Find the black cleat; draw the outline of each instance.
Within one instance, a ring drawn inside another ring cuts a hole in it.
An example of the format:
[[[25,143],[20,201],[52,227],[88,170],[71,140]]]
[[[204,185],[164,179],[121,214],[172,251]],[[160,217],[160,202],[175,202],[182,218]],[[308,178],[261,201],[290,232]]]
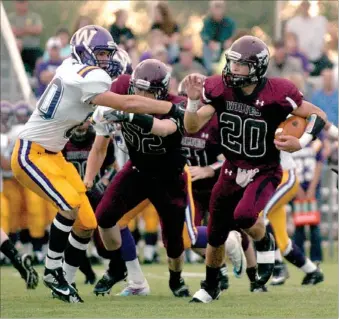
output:
[[[43,278],[45,285],[52,290],[52,294],[53,298],[56,298],[65,302],[72,303],[78,303],[83,301],[78,294],[77,290],[71,285],[69,285],[65,278],[63,269],[60,267],[56,269],[49,269],[45,268],[45,272]]]
[[[324,276],[320,269],[318,268],[317,270],[311,273],[307,274],[306,275],[303,280],[302,283],[302,285],[315,285],[323,281],[324,281]]]
[[[251,282],[250,285],[250,291],[253,292],[266,292],[268,291],[266,287],[266,286],[261,284],[256,281],[255,282]]]
[[[188,286],[185,285],[185,282],[183,278],[179,278],[181,279],[176,283],[174,284],[170,282],[170,288],[174,296],[177,297],[181,298],[184,297],[190,297],[190,294]]]
[[[257,276],[256,281],[262,286],[264,286],[268,281],[272,274],[274,268],[275,262],[275,255],[274,257],[275,249],[275,242],[274,238],[272,234],[268,234],[269,238],[269,240],[265,245],[265,247],[260,247],[260,250],[257,244],[259,242],[255,242],[255,244],[257,252]]]
[[[27,289],[35,289],[37,286],[39,281],[39,277],[37,272],[36,271],[33,266],[33,260],[31,256],[27,254],[24,254],[24,255],[18,258],[17,263],[15,263],[15,266],[21,275],[21,277],[25,280]]]
[[[193,296],[193,297],[190,301],[190,303],[209,303],[213,301],[214,300],[218,300],[221,293],[221,291],[219,285],[216,287],[212,288],[207,285],[206,281],[201,281],[201,289],[196,292]]]
[[[289,277],[289,275],[286,264],[282,262],[276,261],[275,264],[273,271],[272,277],[270,285],[275,286],[279,285],[283,285],[285,282]]]
[[[223,291],[228,289],[229,285],[229,281],[227,273],[227,267],[226,265],[222,267],[221,266],[219,273],[220,290]]]
[[[93,291],[97,296],[100,295],[104,296],[106,294],[110,294],[110,292],[113,286],[117,283],[126,279],[127,275],[127,271],[124,271],[124,272],[120,274],[115,276],[111,276],[107,271],[103,276],[97,283],[95,286]]]

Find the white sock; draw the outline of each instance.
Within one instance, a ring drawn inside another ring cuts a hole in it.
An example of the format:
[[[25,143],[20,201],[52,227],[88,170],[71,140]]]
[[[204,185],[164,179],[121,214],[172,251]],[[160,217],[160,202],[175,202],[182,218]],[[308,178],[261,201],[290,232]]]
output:
[[[146,259],[152,261],[154,257],[155,250],[155,246],[151,245],[145,245],[144,248],[144,259]]]
[[[306,273],[307,275],[307,273],[311,273],[315,271],[316,271],[317,267],[310,259],[306,257],[306,261],[305,263],[300,269]]]
[[[76,271],[77,271],[79,267],[75,267],[70,265],[65,262],[63,264],[63,269],[65,272],[65,278],[69,284],[71,284],[75,282]]]
[[[141,284],[142,283],[146,280],[143,273],[139,263],[139,261],[136,257],[136,259],[129,261],[126,262],[126,266],[128,271],[128,280],[133,282]]]
[[[45,267],[49,269],[54,269],[62,267],[62,256],[64,255],[63,251],[62,253],[55,252],[51,250],[48,247],[48,252],[45,261]]]
[[[281,262],[283,261],[282,256],[280,250],[281,249],[277,249],[276,251],[275,249],[275,259],[276,261]]]

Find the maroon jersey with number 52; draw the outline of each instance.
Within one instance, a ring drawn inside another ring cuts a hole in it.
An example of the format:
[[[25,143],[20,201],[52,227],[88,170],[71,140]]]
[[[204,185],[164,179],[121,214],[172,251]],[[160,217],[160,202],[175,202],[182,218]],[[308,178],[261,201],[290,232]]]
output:
[[[202,101],[206,104],[210,104],[215,108],[218,118],[221,149],[227,160],[236,166],[243,169],[252,169],[256,168],[265,169],[276,167],[280,165],[280,151],[277,150],[274,144],[274,138],[275,132],[280,123],[285,120],[288,114],[301,105],[303,98],[302,94],[293,83],[288,80],[279,78],[264,78],[257,86],[252,94],[248,95],[244,95],[241,89],[228,88],[224,84],[221,76],[212,76],[205,79],[202,96]]]

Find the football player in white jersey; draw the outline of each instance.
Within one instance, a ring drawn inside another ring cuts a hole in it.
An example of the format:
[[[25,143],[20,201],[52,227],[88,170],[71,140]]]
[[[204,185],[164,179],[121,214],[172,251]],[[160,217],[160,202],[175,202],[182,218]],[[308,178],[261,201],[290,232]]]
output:
[[[132,113],[151,113],[167,114],[175,107],[171,102],[153,100],[135,95],[120,95],[110,92],[111,79],[114,68],[113,57],[117,50],[117,46],[109,32],[100,26],[90,25],[77,30],[71,39],[72,55],[57,69],[54,77],[39,100],[35,110],[19,136],[12,155],[12,169],[15,176],[21,184],[53,203],[59,210],[51,226],[50,239],[43,280],[46,286],[52,290],[54,296],[66,302],[83,302],[74,286],[75,274],[81,259],[85,253],[93,231],[97,226],[96,218],[85,194],[86,189],[79,175],[73,165],[67,162],[62,155],[61,151],[75,128],[83,123],[94,110],[96,105],[102,105]],[[135,114],[134,120],[150,122],[149,116]],[[62,269],[62,257],[65,252],[64,263]]]

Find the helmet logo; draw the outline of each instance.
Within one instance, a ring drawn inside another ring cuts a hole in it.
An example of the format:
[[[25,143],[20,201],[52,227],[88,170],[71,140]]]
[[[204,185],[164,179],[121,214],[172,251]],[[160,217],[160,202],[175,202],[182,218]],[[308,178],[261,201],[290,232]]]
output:
[[[162,83],[166,86],[169,84],[171,76],[172,75],[168,72],[165,77],[162,81]]]
[[[75,37],[76,42],[77,44],[84,43],[88,45],[90,43],[97,32],[96,30],[90,29],[85,29],[80,32],[76,32]]]
[[[231,49],[228,53],[228,56],[232,59],[237,60],[241,59],[241,54],[235,51],[231,51]]]

